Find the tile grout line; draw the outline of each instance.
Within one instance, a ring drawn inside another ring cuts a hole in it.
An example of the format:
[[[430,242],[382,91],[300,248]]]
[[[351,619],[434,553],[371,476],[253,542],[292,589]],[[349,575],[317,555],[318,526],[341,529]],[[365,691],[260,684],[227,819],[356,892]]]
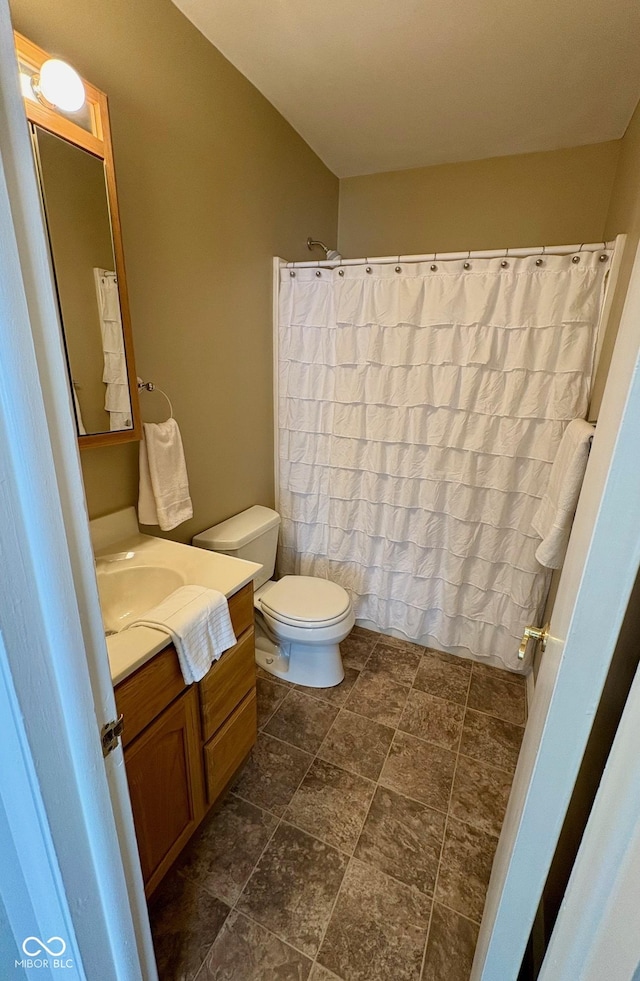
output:
[[[467,710],[502,723],[524,730],[526,726],[526,723],[519,724],[489,712],[469,706]]]
[[[281,943],[290,948],[301,956],[310,961],[313,967],[315,960],[294,945],[290,941],[286,941],[272,930],[256,919],[250,914],[244,911],[238,909],[234,906],[230,910],[216,938],[208,949],[204,959],[192,981],[197,981],[198,976],[203,969],[206,960],[210,952],[231,914],[235,912],[239,917],[244,917],[252,922]],[[342,979],[337,980],[342,981]]]
[[[322,932],[321,938],[315,955],[312,962],[312,971],[314,964],[318,963],[317,958],[319,954],[323,944],[327,932],[341,893],[343,884],[353,857],[353,852],[348,856],[348,860],[342,880],[338,889],[324,928]],[[319,760],[322,762],[330,762],[323,760],[319,757],[319,753],[327,737],[330,730],[339,716],[342,710],[343,712],[344,706],[340,706],[338,714],[335,719],[322,742],[316,753],[315,759]],[[359,674],[363,670],[364,670],[380,640],[376,640],[373,645],[367,656],[364,660],[364,662],[361,668],[357,669]],[[371,796],[371,802],[375,795],[375,790],[378,784],[372,781],[374,784],[374,788],[373,792]],[[352,772],[343,767],[338,767],[338,769],[341,769],[348,773]],[[363,828],[366,820],[369,810],[368,808],[362,826]],[[354,851],[360,836],[359,834],[354,847]],[[362,777],[362,774],[354,774],[361,777]],[[364,777],[363,777],[363,779],[369,779]],[[345,702],[346,705],[346,699]]]
[[[332,917],[338,902],[346,876],[349,870],[349,867],[353,861],[361,861],[355,857],[355,851],[359,842],[370,813],[372,805],[376,795],[378,788],[385,789],[380,783],[380,777],[382,773],[390,754],[393,743],[398,730],[396,726],[386,754],[378,775],[374,783],[374,791],[372,795],[359,831],[357,840],[356,840],[353,851],[350,856],[342,881],[338,890],[329,916],[327,920],[317,952],[313,964],[317,963],[317,956],[321,949]],[[372,649],[369,656],[368,661],[372,655],[378,642],[377,642]],[[401,882],[392,876],[388,877],[394,881]],[[414,674],[414,679],[417,674],[418,666]],[[369,866],[369,863],[363,862],[364,865]],[[394,728],[390,726],[387,728]],[[408,884],[402,883],[406,886]]]
[[[229,789],[227,795],[242,801],[276,818],[276,822],[255,864],[244,881],[236,898],[233,903],[223,900],[193,878],[181,870],[176,870],[176,874],[196,885],[209,896],[228,906],[229,910],[217,935],[212,944],[208,947],[203,959],[194,976],[195,981],[202,970],[212,948],[232,912],[244,915],[237,907],[237,903],[241,896],[249,880],[253,874],[261,858],[276,832],[282,822],[282,818],[265,808],[261,807],[235,793]]]
[[[448,827],[451,802],[460,753],[458,749],[455,761],[444,826],[443,835],[434,884],[434,895],[425,942],[420,973],[420,978],[422,979],[426,962],[426,958],[433,917],[433,912],[437,898],[437,890],[442,863],[442,860]],[[463,721],[460,738],[460,744],[462,739],[462,731],[467,710],[473,674],[473,667],[469,674],[466,697],[464,706]]]
[[[321,935],[316,952],[312,960],[312,971],[314,966],[317,962],[317,958],[322,946],[327,932],[341,893],[343,884],[349,868],[349,866],[353,857],[353,852],[348,857],[344,873],[329,913],[323,930],[322,930]],[[318,755],[327,737],[329,732],[335,723],[344,707],[344,705],[340,706],[337,714],[325,736],[317,750],[313,760],[319,760],[322,762],[328,762],[321,759]],[[364,669],[377,645],[378,641],[376,641],[373,645],[369,653],[365,659],[362,668],[357,669],[359,674]],[[313,835],[309,835],[320,842],[322,840]],[[374,791],[371,797],[372,801],[375,794],[375,784],[374,787]],[[306,834],[311,834],[307,831],[305,831]],[[328,844],[330,843],[324,842],[322,844]],[[345,770],[346,773],[351,771]],[[337,846],[329,846],[333,848]],[[357,775],[361,776],[363,775],[359,774]]]
[[[497,770],[505,775],[510,776],[512,781],[515,773],[515,765],[513,769],[508,769],[489,762],[485,760],[469,756],[469,755],[458,750],[457,755],[474,764],[478,764],[481,766],[485,766]]]
[[[355,849],[359,841],[360,837],[368,816],[373,800],[375,796],[376,790],[379,785],[377,781],[372,781],[374,784],[374,789],[363,821],[359,832],[358,837],[354,845],[354,851],[348,856],[348,860],[342,880],[338,889],[333,903],[329,914],[327,918],[325,926],[322,932],[321,938],[315,955],[312,962],[312,969],[314,964],[318,963],[317,958],[321,950],[323,944],[332,918],[338,903],[339,898],[341,894],[345,878],[349,870],[349,867],[354,858]],[[362,671],[368,662],[374,651],[379,642],[380,641],[376,641],[373,646],[369,654],[365,660],[365,665],[358,671]],[[339,767],[339,769],[343,769],[347,772],[351,772],[345,768]],[[342,706],[338,714],[343,710],[344,706]],[[315,759],[320,759],[316,753]],[[391,743],[388,749],[387,756],[390,749]],[[321,747],[319,747],[318,752],[319,753]],[[358,776],[362,776],[362,774],[357,774]],[[316,836],[311,835],[312,838]],[[322,840],[317,838],[316,838],[316,840]],[[328,761],[321,761],[324,762],[330,762]],[[322,963],[320,966],[323,967]],[[336,720],[338,717],[336,715]],[[337,977],[339,975],[334,975]],[[386,763],[386,756],[385,761]]]
[[[290,696],[292,691],[295,689],[289,688],[286,693],[282,699],[273,710],[268,717],[258,729],[257,728],[258,733],[265,731],[265,727],[269,724],[273,717],[280,708],[287,700]]]
[[[249,881],[253,875],[266,850],[283,821],[284,815],[289,804],[286,805],[282,815],[278,815],[266,808],[262,808],[254,802],[246,801],[248,803],[263,810],[277,818],[277,821],[271,834],[265,844],[257,860],[253,866],[242,887],[238,896],[233,904],[232,909],[239,913],[243,912],[237,908],[237,903],[243,894]],[[311,758],[294,791],[289,801],[293,799],[305,778],[315,758],[315,757],[308,754]],[[272,735],[266,734],[271,738],[275,739],[287,746],[293,745]],[[240,799],[247,800],[237,793],[233,794]],[[290,693],[288,693],[283,700],[284,702]]]
[[[258,920],[252,914],[234,907],[232,911],[238,915],[244,917],[254,923],[281,943],[290,948],[311,962],[313,967],[314,959],[308,954],[301,950],[288,940],[285,940],[270,928],[266,926]]]
[[[286,940],[267,928],[262,923],[246,912],[238,908],[238,903],[242,896],[249,882],[276,833],[283,823],[291,824],[294,827],[298,827],[292,822],[285,822],[285,815],[291,802],[301,786],[314,761],[318,758],[318,754],[320,747],[318,749],[314,755],[310,754],[311,759],[305,771],[292,794],[290,800],[281,816],[275,815],[277,821],[271,834],[265,844],[258,858],[246,879],[236,899],[231,908],[231,911],[235,911],[238,915],[243,915],[257,924],[282,942],[286,944],[297,952],[311,961],[312,965],[316,963],[316,958],[321,946],[340,892],[342,885],[342,880],[338,890],[324,929],[315,955],[312,957],[295,947],[295,945]],[[267,721],[265,725],[269,722],[275,713],[287,699],[293,691],[299,690],[292,685],[282,701],[277,707]],[[287,746],[292,746],[297,749],[293,744],[270,734],[262,729],[258,731],[282,743]],[[309,835],[313,839],[331,847],[336,847],[330,845],[313,835]],[[337,706],[338,710],[336,719],[342,710],[342,706]],[[349,855],[345,872],[345,876],[351,857]],[[240,799],[245,800],[238,793],[233,794]],[[297,829],[308,835],[310,833],[303,829]],[[245,801],[257,807],[261,806],[249,801]],[[268,813],[274,813],[265,808],[260,808]],[[373,647],[366,659],[368,659],[373,651]],[[205,960],[208,955],[210,948],[205,956]],[[340,850],[336,848],[342,854],[346,854]],[[315,699],[318,701],[327,701],[319,699]],[[202,964],[198,971],[202,969]]]

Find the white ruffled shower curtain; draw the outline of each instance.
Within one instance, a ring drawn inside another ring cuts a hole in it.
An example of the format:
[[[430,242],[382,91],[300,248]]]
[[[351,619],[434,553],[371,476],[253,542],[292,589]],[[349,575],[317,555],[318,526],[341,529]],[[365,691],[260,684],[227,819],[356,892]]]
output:
[[[596,254],[583,252],[576,263],[568,256],[509,258],[506,268],[499,259],[472,259],[466,271],[462,261],[389,264],[281,269],[279,338],[279,508],[282,518],[279,572],[327,577],[343,585],[352,597],[359,622],[440,650],[496,660],[512,670],[523,670],[516,653],[525,624],[538,620],[549,579],[533,555],[540,539],[530,526],[565,426],[587,411],[605,267]]]

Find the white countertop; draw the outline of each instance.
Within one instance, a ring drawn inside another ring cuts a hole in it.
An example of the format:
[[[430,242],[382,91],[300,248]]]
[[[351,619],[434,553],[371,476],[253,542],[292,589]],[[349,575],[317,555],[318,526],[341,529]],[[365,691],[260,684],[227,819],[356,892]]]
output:
[[[261,567],[254,563],[195,547],[136,533],[117,541],[113,541],[96,551],[95,556],[98,567],[111,556],[124,555],[128,564],[169,568],[179,571],[187,584],[196,584],[219,590],[228,598],[252,580]],[[114,686],[123,680],[170,643],[169,637],[163,632],[144,626],[136,626],[106,637],[111,674]]]

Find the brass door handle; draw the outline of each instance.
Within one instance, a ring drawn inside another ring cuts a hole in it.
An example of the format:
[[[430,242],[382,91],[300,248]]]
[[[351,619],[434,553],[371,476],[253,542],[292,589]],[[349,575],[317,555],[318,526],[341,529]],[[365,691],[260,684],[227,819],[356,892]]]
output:
[[[518,659],[523,660],[526,654],[528,641],[532,639],[540,642],[542,653],[546,649],[546,645],[549,634],[549,624],[547,623],[544,627],[540,628],[533,626],[529,626],[525,627],[522,639],[518,652]]]

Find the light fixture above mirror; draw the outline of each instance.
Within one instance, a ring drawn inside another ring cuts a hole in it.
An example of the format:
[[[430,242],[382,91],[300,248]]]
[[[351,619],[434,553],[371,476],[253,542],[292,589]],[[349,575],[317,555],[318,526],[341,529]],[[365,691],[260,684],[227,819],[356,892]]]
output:
[[[140,439],[141,433],[136,375],[106,95],[81,78],[69,64],[51,56],[18,33],[14,33],[21,85],[40,188],[68,367],[68,383],[75,415],[80,448],[114,444]]]
[[[79,111],[85,103],[85,92],[84,85],[80,76],[70,65],[60,59],[48,59],[41,65],[39,73],[32,75],[30,79],[30,85],[37,99],[47,108],[70,113]]]

